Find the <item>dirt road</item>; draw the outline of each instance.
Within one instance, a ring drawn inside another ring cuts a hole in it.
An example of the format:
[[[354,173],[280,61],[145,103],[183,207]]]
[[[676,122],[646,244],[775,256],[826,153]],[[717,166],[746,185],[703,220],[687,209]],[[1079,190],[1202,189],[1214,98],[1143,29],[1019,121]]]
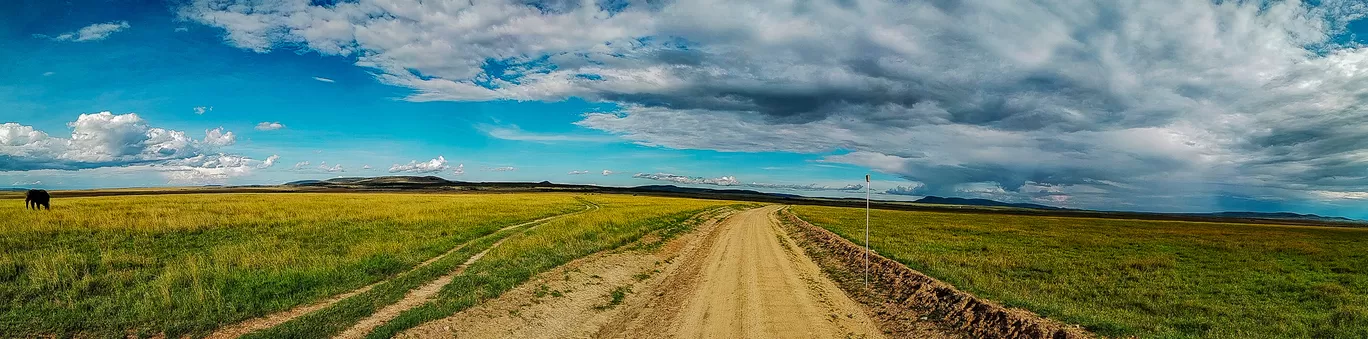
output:
[[[456,315],[415,328],[399,337],[522,338],[664,338],[812,338],[883,337],[860,305],[849,299],[777,225],[774,214],[782,207],[770,206],[738,212],[719,222],[702,224],[697,231],[675,240],[653,253],[631,252],[597,255],[542,275],[503,296]],[[613,290],[631,290],[618,306],[608,307]]]
[[[676,336],[690,338],[831,338],[874,334],[878,332],[860,306],[850,299],[832,282],[823,275],[818,266],[803,253],[781,230],[774,219],[774,214],[780,207],[770,206],[739,213],[724,223],[716,243],[707,254],[700,284],[684,303],[683,312],[672,329]]]

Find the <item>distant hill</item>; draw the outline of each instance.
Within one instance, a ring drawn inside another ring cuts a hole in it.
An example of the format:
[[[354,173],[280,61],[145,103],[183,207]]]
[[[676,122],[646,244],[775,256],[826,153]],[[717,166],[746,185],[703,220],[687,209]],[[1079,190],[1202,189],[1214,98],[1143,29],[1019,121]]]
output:
[[[682,187],[671,185],[647,185],[645,186],[639,186],[630,188],[631,191],[655,192],[683,193],[694,194],[722,194],[745,195],[752,195],[776,197],[787,198],[800,198],[803,196],[788,194],[767,193],[749,190],[731,189],[718,189],[700,188]]]
[[[457,185],[461,182],[450,181],[440,177],[432,176],[383,176],[381,177],[347,177],[322,180],[304,180],[287,183],[284,185],[291,186],[340,187],[361,188],[414,188],[448,186]]]
[[[933,204],[959,205],[978,206],[1007,207],[1052,210],[1062,210],[1063,208],[1036,204],[1024,203],[1011,203],[1001,202],[993,200],[949,197],[927,196],[915,201],[916,203]]]
[[[1228,212],[1206,213],[1191,214],[1191,215],[1220,217],[1225,218],[1241,218],[1264,219],[1308,220],[1323,221],[1355,221],[1357,220],[1344,217],[1330,217],[1313,214],[1302,214],[1287,212],[1236,212],[1226,211]]]

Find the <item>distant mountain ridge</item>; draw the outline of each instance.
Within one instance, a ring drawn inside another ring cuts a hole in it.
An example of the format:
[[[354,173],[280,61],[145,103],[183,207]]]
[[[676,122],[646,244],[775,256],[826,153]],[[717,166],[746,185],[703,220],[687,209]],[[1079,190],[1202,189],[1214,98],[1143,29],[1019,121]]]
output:
[[[1248,218],[1271,219],[1313,220],[1330,221],[1358,221],[1354,219],[1343,217],[1331,217],[1314,214],[1303,214],[1288,212],[1236,212],[1226,211],[1228,212],[1204,213],[1198,213],[1193,215],[1222,217],[1233,218]]]
[[[437,176],[384,176],[380,177],[342,177],[323,180],[303,180],[286,183],[287,186],[345,187],[380,188],[413,188],[447,186],[458,185],[463,182],[451,181]]]
[[[946,197],[931,196],[927,196],[915,201],[916,203],[933,204],[959,205],[980,206],[1007,207],[1052,210],[1062,210],[1063,208],[1037,204],[1025,203],[1009,203],[986,199]]]
[[[472,182],[454,181],[434,176],[383,176],[379,177],[345,177],[322,180],[302,180],[285,183],[284,186],[342,189],[408,190],[413,189],[446,190],[517,190],[660,194],[673,194],[695,197],[723,199],[736,199],[782,203],[794,203],[804,201],[824,201],[863,206],[863,198],[820,198],[780,193],[770,193],[741,189],[723,189],[688,187],[669,185],[649,185],[630,187],[611,187],[591,185],[559,184],[548,182]],[[1209,213],[1172,213],[1116,212],[1073,209],[1030,203],[1010,203],[986,199],[927,196],[913,202],[918,204],[988,207],[1004,207],[1020,209],[1016,213],[1033,214],[1037,213],[1064,214],[1087,216],[1122,213],[1140,217],[1183,218],[1198,218],[1215,221],[1219,219],[1279,220],[1299,222],[1338,222],[1365,223],[1356,219],[1284,212],[1245,212],[1233,211]],[[875,200],[879,204],[906,204],[901,202]]]

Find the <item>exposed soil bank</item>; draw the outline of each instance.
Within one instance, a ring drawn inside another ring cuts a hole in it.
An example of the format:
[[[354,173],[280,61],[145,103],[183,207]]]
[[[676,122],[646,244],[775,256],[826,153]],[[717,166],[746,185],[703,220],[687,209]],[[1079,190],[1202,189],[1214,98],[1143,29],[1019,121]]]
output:
[[[874,316],[883,330],[893,336],[922,338],[939,328],[960,336],[974,338],[1036,338],[1071,339],[1092,338],[1093,335],[1077,327],[1041,317],[1026,310],[1012,309],[976,297],[907,267],[893,260],[874,254],[868,255],[869,275],[869,288],[864,286],[861,269],[865,264],[865,252],[864,248],[822,228],[812,225],[784,210],[785,227],[834,280],[855,299],[873,310]]]

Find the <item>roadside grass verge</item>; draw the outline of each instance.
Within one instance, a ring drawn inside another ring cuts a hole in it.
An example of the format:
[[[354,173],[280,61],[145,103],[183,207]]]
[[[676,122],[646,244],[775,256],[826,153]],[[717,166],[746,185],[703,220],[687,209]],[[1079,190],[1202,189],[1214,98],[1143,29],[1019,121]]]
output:
[[[111,336],[164,334],[171,337],[204,335],[218,327],[302,305],[379,281],[461,244],[490,234],[505,226],[583,209],[571,194],[200,194],[65,198],[50,212],[25,211],[17,204],[0,206],[0,332],[7,336]]]
[[[435,300],[405,312],[368,334],[367,338],[387,338],[428,321],[444,318],[486,300],[491,299],[541,273],[574,260],[597,252],[621,247],[652,233],[665,238],[679,234],[696,225],[689,220],[694,216],[709,209],[726,206],[744,207],[753,205],[730,202],[675,198],[598,195],[589,198],[604,208],[599,212],[552,220],[536,229],[512,237],[471,265],[440,292]]]
[[[994,215],[874,210],[871,216],[871,247],[882,255],[983,298],[1084,327],[1088,330],[1108,337],[1174,338],[1341,338],[1368,337],[1368,285],[1368,229],[1188,222]],[[796,205],[791,210],[803,219],[857,243],[863,243],[864,209]]]

